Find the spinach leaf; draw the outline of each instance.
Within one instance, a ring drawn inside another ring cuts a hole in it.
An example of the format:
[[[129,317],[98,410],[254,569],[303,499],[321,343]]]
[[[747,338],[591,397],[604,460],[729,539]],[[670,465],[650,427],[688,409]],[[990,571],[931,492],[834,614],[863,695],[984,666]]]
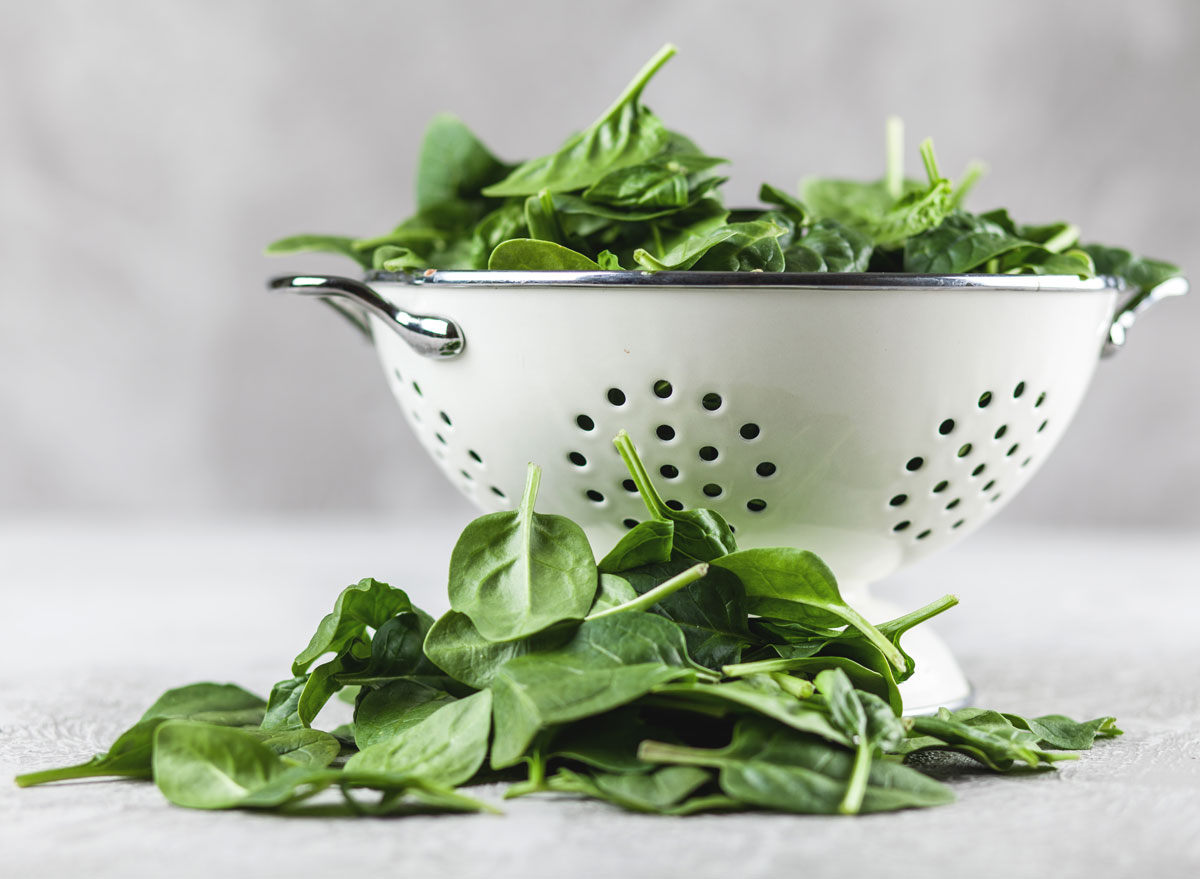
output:
[[[298,676],[307,671],[314,661],[326,653],[342,653],[351,643],[363,640],[368,628],[376,629],[398,614],[412,611],[413,607],[404,591],[367,577],[354,585],[346,587],[336,600],[333,611],[322,619],[309,644],[293,661],[292,674]]]
[[[647,771],[653,767],[637,758],[639,743],[648,738],[675,741],[675,735],[669,726],[649,718],[638,707],[615,708],[614,710],[558,727],[547,744],[547,756],[579,762],[607,773],[638,773]]]
[[[800,272],[865,272],[868,268],[873,249],[870,239],[835,220],[826,218],[818,221],[811,226],[803,237],[793,242],[784,252],[786,270]]]
[[[696,675],[697,671],[687,656],[682,631],[664,618],[637,611],[584,621],[568,643],[556,650],[519,656],[504,664],[492,681],[495,737],[490,758],[493,769],[517,764],[540,731],[554,725],[584,718],[630,703],[659,684]]]
[[[674,523],[670,520],[651,519],[637,524],[622,536],[615,547],[599,562],[598,568],[601,573],[613,574],[650,564],[669,562],[673,545]]]
[[[598,573],[589,543],[581,528],[564,517],[533,512],[542,470],[531,463],[521,504],[516,511],[495,513],[478,518],[467,526],[454,548],[450,562],[449,593],[451,608],[468,616],[480,634],[490,641],[508,641],[526,637],[564,620],[582,619],[591,606],[597,587]]]
[[[497,271],[596,271],[600,269],[599,264],[586,256],[552,241],[529,238],[517,238],[501,242],[492,252],[486,268]]]
[[[1047,715],[1035,718],[1026,718],[1010,713],[1004,713],[1003,717],[1016,728],[1028,730],[1038,737],[1039,744],[1047,748],[1066,750],[1090,750],[1096,738],[1106,738],[1122,735],[1123,731],[1116,727],[1116,719],[1110,716],[1097,718],[1087,722],[1077,722],[1063,715]]]
[[[302,728],[298,729],[276,730],[248,729],[244,730],[280,757],[283,762],[288,765],[311,768],[323,768],[329,765],[338,757],[341,750],[341,744],[332,734],[317,730]]]
[[[1000,712],[971,708],[952,712],[942,707],[936,717],[910,717],[911,736],[895,750],[897,754],[904,755],[932,750],[949,750],[968,756],[996,771],[1008,771],[1019,760],[1033,768],[1047,766],[1058,760],[1076,759],[1076,755],[1047,751],[1040,748],[1039,734],[1015,725]]]
[[[614,442],[626,465],[649,512],[655,520],[673,523],[672,548],[673,557],[680,557],[701,562],[707,562],[736,551],[736,542],[727,522],[715,511],[704,509],[676,511],[667,506],[655,488],[628,434],[623,430],[618,432]]]
[[[444,691],[412,680],[400,679],[366,692],[356,705],[354,716],[354,743],[361,750],[381,741],[389,739],[420,722],[443,706],[454,702],[455,698]]]
[[[282,238],[271,243],[265,248],[265,253],[272,256],[287,255],[304,252],[325,252],[344,256],[354,260],[365,268],[370,268],[372,264],[372,254],[362,252],[354,248],[355,239],[343,236],[304,234]]]
[[[637,600],[638,594],[626,578],[612,574],[601,573],[599,579],[599,587],[588,616],[593,617],[599,613],[621,607]]]
[[[649,208],[683,208],[695,203],[723,179],[708,173],[716,166],[726,164],[728,160],[697,153],[666,152],[638,165],[624,167],[609,173],[582,192],[582,199],[590,202],[614,207]]]
[[[642,162],[662,150],[667,141],[668,134],[658,117],[640,104],[641,93],[651,78],[677,50],[674,46],[666,45],[647,63],[616,101],[587,129],[569,138],[557,152],[523,163],[502,180],[485,188],[483,194],[490,197],[498,197],[534,194],[544,189],[550,192],[568,192],[592,186],[612,171]]]
[[[667,812],[711,780],[711,772],[692,766],[670,766],[640,774],[579,773],[565,768],[547,780],[546,788],[552,791],[580,794],[607,801],[632,811],[663,814]]]
[[[498,669],[510,659],[532,652],[550,650],[562,645],[574,632],[568,625],[552,627],[525,638],[496,642],[484,638],[466,614],[450,610],[434,624],[426,638],[424,650],[430,660],[454,679],[476,689],[482,689],[490,685]]]
[[[634,259],[641,267],[652,271],[693,269],[699,271],[782,271],[785,266],[784,255],[778,239],[787,231],[783,226],[768,220],[728,223],[698,236],[687,229],[667,245],[665,250],[657,257],[642,247],[634,251]]]
[[[692,748],[649,741],[643,744],[638,756],[650,762],[718,768],[720,786],[725,794],[745,803],[783,811],[802,813],[833,814],[837,812],[853,770],[853,755],[844,748],[761,719],[744,719],[736,725],[731,744],[721,749]],[[889,811],[904,808],[942,805],[955,799],[948,787],[900,763],[880,761],[871,764],[861,806],[863,812]]]
[[[347,761],[345,769],[348,774],[363,773],[394,776],[400,778],[418,777],[434,783],[452,787],[470,779],[482,764],[486,754],[491,722],[492,696],[490,691],[485,690],[442,706],[425,719],[365,748]]]
[[[283,730],[303,727],[299,714],[299,701],[310,676],[305,674],[278,682],[273,687],[269,695],[267,706],[261,725],[265,730]]]
[[[160,717],[141,721],[117,737],[106,753],[95,756],[85,763],[21,774],[15,777],[16,784],[22,788],[48,783],[76,779],[110,776],[150,778],[154,733],[166,719]]]
[[[512,167],[495,158],[459,118],[449,113],[438,113],[431,121],[426,129],[419,156],[415,192],[418,211],[426,210],[441,204],[463,199],[477,198],[485,187],[503,178]]]
[[[750,612],[822,626],[848,624],[866,637],[897,670],[905,670],[905,659],[896,646],[842,599],[833,574],[819,558],[810,552],[788,548],[778,547],[745,550],[714,560],[713,565],[729,570],[737,576],[745,588]]]
[[[1120,277],[1143,293],[1148,293],[1165,281],[1180,274],[1179,267],[1167,262],[1139,257],[1124,249],[1097,244],[1082,245],[1082,250],[1091,256],[1098,274]]]

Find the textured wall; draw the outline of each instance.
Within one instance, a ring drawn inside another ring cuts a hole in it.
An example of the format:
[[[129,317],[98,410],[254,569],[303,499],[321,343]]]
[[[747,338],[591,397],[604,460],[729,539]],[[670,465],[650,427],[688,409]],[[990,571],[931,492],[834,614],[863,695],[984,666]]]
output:
[[[668,39],[682,48],[647,93],[647,102],[671,124],[735,163],[728,200],[747,203],[763,178],[789,185],[804,173],[869,176],[880,166],[882,121],[889,112],[905,117],[912,140],[931,133],[947,170],[984,156],[993,169],[972,198],[976,208],[1001,203],[1029,221],[1065,217],[1082,224],[1088,237],[1129,246],[1200,270],[1197,162],[1200,6],[1191,0],[1146,0],[1086,11],[1068,2],[936,3],[511,2],[507,4],[363,2],[41,2],[0,6],[0,514],[69,513],[172,515],[316,510],[395,511],[423,503],[462,508],[405,429],[368,350],[322,307],[265,295],[261,281],[273,271],[347,266],[329,257],[269,261],[259,254],[265,241],[300,230],[367,233],[383,230],[409,211],[413,165],[423,122],[440,108],[458,111],[501,156],[540,154],[598,114],[645,58]],[[1164,306],[1137,328],[1124,355],[1101,366],[1089,397],[1057,455],[1004,517],[1009,521],[1200,526],[1200,371],[1194,341],[1200,331],[1200,295]]]

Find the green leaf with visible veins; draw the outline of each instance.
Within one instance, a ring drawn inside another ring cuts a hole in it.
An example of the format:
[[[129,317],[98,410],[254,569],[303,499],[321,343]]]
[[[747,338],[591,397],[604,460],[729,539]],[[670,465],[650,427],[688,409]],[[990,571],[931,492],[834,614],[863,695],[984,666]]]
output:
[[[404,591],[367,577],[356,584],[346,587],[336,600],[333,611],[322,619],[308,646],[294,659],[292,671],[296,677],[306,672],[314,661],[326,653],[341,653],[354,641],[363,639],[368,628],[377,629],[397,614],[413,611],[413,607]]]

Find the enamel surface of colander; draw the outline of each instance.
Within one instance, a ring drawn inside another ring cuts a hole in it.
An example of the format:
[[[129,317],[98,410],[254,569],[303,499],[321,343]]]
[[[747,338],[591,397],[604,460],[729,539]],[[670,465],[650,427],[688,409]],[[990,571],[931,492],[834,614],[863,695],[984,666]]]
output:
[[[379,295],[408,310],[452,318],[467,338],[462,355],[444,361],[420,356],[372,316],[378,357],[405,418],[449,480],[484,512],[511,508],[519,497],[528,460],[545,468],[538,509],[568,515],[585,526],[599,554],[645,511],[611,442],[619,428],[629,431],[664,498],[687,507],[710,506],[731,521],[743,546],[790,545],[816,551],[846,581],[871,582],[979,527],[1017,493],[1057,443],[1083,396],[1111,323],[1118,290],[1099,282],[1048,281],[1035,290],[1028,279],[993,278],[983,287],[833,288],[827,285],[603,286],[370,282]]]

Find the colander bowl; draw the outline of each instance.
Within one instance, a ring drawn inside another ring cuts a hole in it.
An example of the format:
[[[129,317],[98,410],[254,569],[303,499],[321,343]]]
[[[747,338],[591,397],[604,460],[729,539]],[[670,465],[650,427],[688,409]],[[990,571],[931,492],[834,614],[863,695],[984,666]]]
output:
[[[743,273],[529,273],[429,271],[421,276],[370,272],[365,282],[326,276],[288,276],[272,280],[273,286],[328,298],[357,320],[373,340],[387,380],[409,426],[452,484],[484,512],[512,508],[519,499],[528,460],[545,468],[538,509],[569,516],[583,526],[600,554],[645,512],[611,439],[622,428],[629,432],[668,504],[719,510],[744,546],[786,545],[810,549],[828,561],[849,599],[880,620],[894,610],[866,594],[866,586],[976,530],[1017,494],[1057,444],[1082,399],[1101,353],[1118,345],[1135,316],[1156,298],[1187,290],[1182,280],[1150,297],[1128,297],[1115,279],[1048,276]],[[910,711],[967,702],[971,688],[937,637],[916,630],[905,641],[919,668],[903,692]]]

